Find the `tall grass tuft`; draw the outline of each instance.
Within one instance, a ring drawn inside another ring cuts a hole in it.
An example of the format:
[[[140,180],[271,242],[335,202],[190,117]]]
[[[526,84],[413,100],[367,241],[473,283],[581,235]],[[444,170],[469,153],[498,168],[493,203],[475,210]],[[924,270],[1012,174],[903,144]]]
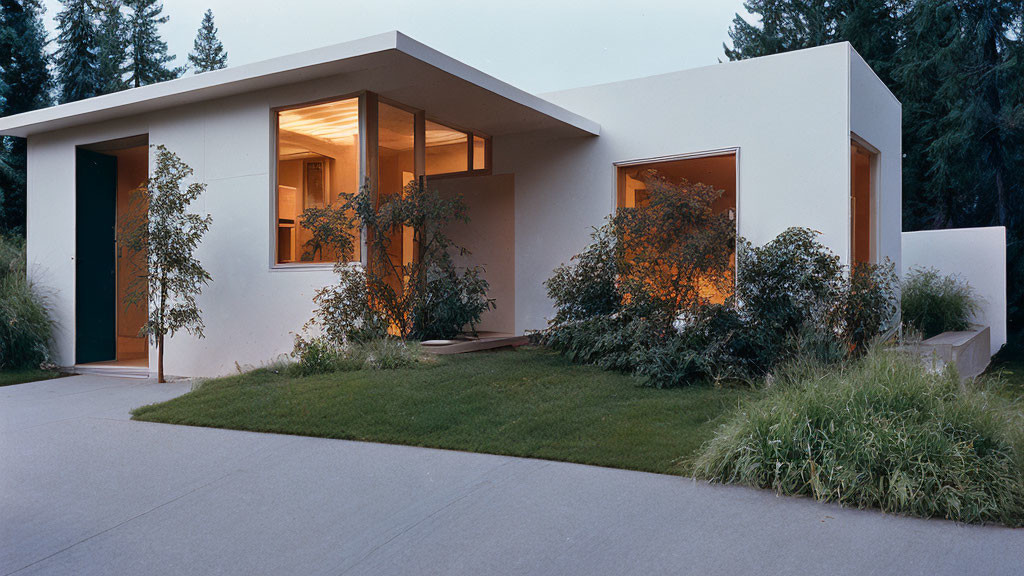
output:
[[[943,275],[935,268],[914,268],[908,272],[902,286],[901,308],[903,321],[909,326],[920,332],[924,338],[929,338],[943,332],[964,330],[969,327],[970,319],[979,309],[979,302],[973,290],[966,281],[955,275]]]
[[[44,300],[36,291],[27,278],[25,245],[21,238],[0,236],[0,369],[37,368],[49,361],[49,350],[53,329],[53,323],[45,306]]]
[[[782,375],[763,398],[739,410],[702,449],[695,463],[695,475],[715,482],[744,484],[859,508],[879,508],[886,512],[975,523],[996,522],[1014,526],[1024,525],[1024,443],[1020,410],[1006,399],[977,388],[962,388],[953,368],[939,374],[929,373],[917,360],[897,352],[876,350],[846,367],[825,372],[806,365]]]

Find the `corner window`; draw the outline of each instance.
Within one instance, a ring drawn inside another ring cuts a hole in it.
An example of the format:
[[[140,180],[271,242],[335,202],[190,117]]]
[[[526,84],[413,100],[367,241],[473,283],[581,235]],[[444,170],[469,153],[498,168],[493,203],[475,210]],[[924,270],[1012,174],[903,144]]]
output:
[[[276,263],[305,263],[336,262],[339,256],[329,248],[316,247],[310,243],[311,233],[301,223],[301,216],[304,210],[311,208],[322,208],[339,202],[342,194],[355,194],[359,187],[359,110],[358,97],[332,102],[279,111],[277,115],[277,182]],[[353,230],[355,250],[352,259],[359,261],[359,230]]]

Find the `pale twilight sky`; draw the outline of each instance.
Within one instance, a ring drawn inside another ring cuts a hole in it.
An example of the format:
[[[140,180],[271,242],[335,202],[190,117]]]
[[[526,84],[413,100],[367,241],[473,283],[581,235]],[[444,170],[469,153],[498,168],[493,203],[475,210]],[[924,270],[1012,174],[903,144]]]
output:
[[[178,64],[185,61],[205,9],[212,8],[221,39],[229,53],[229,65],[237,65],[368,36],[395,29],[484,72],[530,92],[538,93],[644,76],[712,64],[724,58],[722,45],[735,12],[744,13],[741,0],[637,0],[613,2],[602,0],[165,0],[164,12],[172,18],[160,30]],[[51,40],[55,33],[54,16],[61,7],[59,0],[45,0],[47,11],[44,16]]]

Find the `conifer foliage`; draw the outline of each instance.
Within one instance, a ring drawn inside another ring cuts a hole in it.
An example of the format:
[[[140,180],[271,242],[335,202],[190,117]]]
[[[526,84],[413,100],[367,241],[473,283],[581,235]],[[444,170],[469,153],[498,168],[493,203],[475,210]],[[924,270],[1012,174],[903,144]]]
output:
[[[208,9],[205,13],[200,27],[195,38],[193,51],[189,54],[188,59],[195,72],[200,73],[225,68],[227,64],[227,53],[222,43],[217,36],[218,30],[215,25],[212,10]]]
[[[48,69],[50,59],[45,50],[47,42],[42,17],[44,10],[40,0],[0,0],[0,116],[16,114],[51,105],[52,79]],[[0,136],[0,232],[22,232],[25,224],[25,172],[26,160],[25,139]]]
[[[127,29],[122,0],[97,0],[96,5],[100,36],[99,45],[99,61],[100,89],[102,93],[111,93],[126,89],[128,85],[125,79],[127,71]]]
[[[56,56],[57,76],[61,87],[58,101],[65,103],[92,97],[100,94],[99,57],[99,32],[90,0],[63,0],[63,9],[57,15],[57,42],[58,48]]]
[[[177,78],[184,72],[183,68],[170,66],[177,56],[168,54],[167,43],[160,38],[158,26],[169,21],[169,16],[163,13],[163,3],[159,0],[125,0],[125,5],[129,10],[127,21],[128,63],[128,81],[131,87],[138,87]]]

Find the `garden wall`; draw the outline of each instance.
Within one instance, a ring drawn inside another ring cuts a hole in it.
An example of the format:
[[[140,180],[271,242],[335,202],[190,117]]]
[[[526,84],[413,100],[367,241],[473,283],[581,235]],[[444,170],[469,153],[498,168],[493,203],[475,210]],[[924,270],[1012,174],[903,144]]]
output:
[[[957,274],[971,284],[981,301],[981,309],[972,320],[976,323],[989,326],[991,330],[991,353],[995,354],[1007,341],[1006,319],[1007,315],[1006,284],[1006,243],[1004,227],[985,227],[957,229],[908,232],[902,233],[902,273],[918,266],[936,268],[944,274]]]

